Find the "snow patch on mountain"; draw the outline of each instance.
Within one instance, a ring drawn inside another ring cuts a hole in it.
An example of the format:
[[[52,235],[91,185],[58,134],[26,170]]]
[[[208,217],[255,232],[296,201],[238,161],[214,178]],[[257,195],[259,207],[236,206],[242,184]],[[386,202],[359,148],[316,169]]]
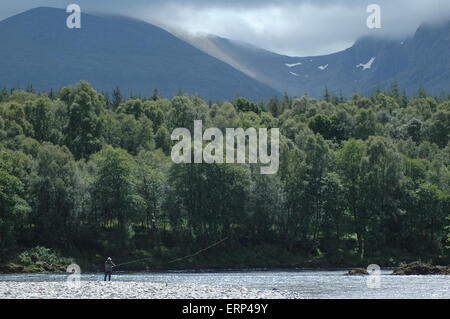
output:
[[[319,66],[318,69],[322,70],[322,71],[326,69],[327,67],[328,69],[329,64],[327,64],[325,65]]]
[[[285,65],[290,68],[300,65],[302,65],[302,63],[300,62],[291,64],[286,63]]]
[[[373,57],[365,64],[361,63],[356,66],[356,68],[362,67],[362,71],[363,70],[371,69],[372,65],[376,58],[377,57]]]
[[[294,72],[292,72],[290,71],[289,73],[295,76],[299,76],[300,75]]]

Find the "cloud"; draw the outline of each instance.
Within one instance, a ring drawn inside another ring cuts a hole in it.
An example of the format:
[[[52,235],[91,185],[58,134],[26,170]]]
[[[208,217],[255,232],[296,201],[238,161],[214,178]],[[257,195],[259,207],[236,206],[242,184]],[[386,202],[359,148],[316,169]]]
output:
[[[124,14],[156,24],[178,33],[185,32],[192,34],[213,34],[250,43],[277,53],[300,56],[326,54],[344,49],[352,45],[359,37],[372,34],[385,37],[403,38],[412,34],[422,23],[450,19],[450,0],[371,0],[367,1],[355,0],[246,0],[154,0],[150,1],[140,0],[123,1],[119,0],[72,0],[86,11]],[[61,2],[54,0],[15,0],[0,4],[0,11],[4,14],[13,14],[40,5],[61,7]],[[371,2],[381,6],[382,29],[367,29],[366,22],[368,14],[365,9]]]
[[[373,35],[394,38],[403,38],[413,34],[422,23],[450,18],[450,2],[446,0],[381,0],[370,2],[353,0],[297,1],[292,0],[272,1],[201,1],[171,1],[163,3],[156,2],[141,8],[134,15],[141,19],[161,25],[169,29],[197,34],[210,33],[225,37],[250,43],[268,50],[284,54],[301,56],[325,54],[342,50],[352,45],[360,36]],[[367,29],[366,22],[368,15],[367,6],[374,2],[381,6],[382,29]]]
[[[356,10],[348,10],[348,8],[331,5],[327,7],[318,7],[308,3],[299,5],[289,4],[282,7],[269,4],[263,7],[248,7],[237,10],[233,7],[210,7],[201,9],[190,7],[165,7],[160,9],[158,15],[154,16],[149,12],[140,12],[139,17],[176,30],[186,30],[192,33],[200,34],[211,33],[221,36],[250,43],[269,50],[290,55],[310,55],[321,54],[342,49],[349,46],[357,36],[358,23],[365,23],[365,19],[359,19],[362,15]]]

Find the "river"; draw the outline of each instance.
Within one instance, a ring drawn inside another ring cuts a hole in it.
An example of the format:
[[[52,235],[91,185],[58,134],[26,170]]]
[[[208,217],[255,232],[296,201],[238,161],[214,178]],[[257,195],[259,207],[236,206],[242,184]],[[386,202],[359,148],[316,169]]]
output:
[[[314,270],[304,270],[300,271],[238,271],[216,272],[160,272],[136,273],[118,272],[113,274],[112,281],[131,282],[143,282],[202,285],[242,287],[249,289],[253,289],[294,292],[303,298],[316,298],[325,299],[332,298],[344,299],[348,298],[357,299],[372,299],[385,298],[389,299],[406,298],[410,299],[433,298],[450,298],[450,276],[431,275],[427,276],[391,276],[392,270],[382,270],[379,277],[367,276],[345,276],[346,270],[319,271]],[[42,282],[65,281],[69,276],[64,274],[0,274],[0,288],[5,281],[9,284],[29,282]],[[91,274],[81,274],[81,282],[85,281],[94,282],[103,280],[103,274]]]

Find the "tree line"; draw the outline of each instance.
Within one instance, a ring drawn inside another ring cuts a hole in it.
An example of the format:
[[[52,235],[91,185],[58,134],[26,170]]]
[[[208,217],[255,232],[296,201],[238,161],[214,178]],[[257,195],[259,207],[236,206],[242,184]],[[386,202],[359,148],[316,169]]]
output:
[[[181,92],[170,100],[160,96],[156,89],[150,97],[123,97],[119,88],[114,89],[112,95],[96,92],[88,82],[83,82],[48,93],[35,93],[31,86],[24,90],[0,90],[0,262],[6,262],[25,249],[40,245],[60,251],[65,255],[80,256],[90,261],[102,258],[107,254],[126,258],[154,256],[156,263],[197,250],[223,238],[229,238],[222,246],[180,266],[251,266],[298,265],[303,262],[342,265],[375,262],[385,265],[395,265],[404,260],[426,259],[448,262],[450,241],[450,184],[449,159],[450,107],[449,96],[432,97],[420,89],[413,97],[401,94],[396,82],[386,91],[379,89],[367,96],[356,93],[349,99],[325,92],[322,99],[304,97],[274,97],[266,102],[253,102],[243,98],[222,102],[203,101],[199,96],[188,96]],[[170,136],[173,128],[184,127],[193,130],[194,120],[202,120],[204,127],[231,128],[280,128],[280,169],[276,175],[261,175],[258,164],[173,164],[170,155],[173,143]]]

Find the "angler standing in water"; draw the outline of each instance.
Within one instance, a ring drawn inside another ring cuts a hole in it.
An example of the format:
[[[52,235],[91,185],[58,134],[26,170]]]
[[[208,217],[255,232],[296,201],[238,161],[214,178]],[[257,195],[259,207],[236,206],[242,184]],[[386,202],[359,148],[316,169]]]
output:
[[[108,275],[109,277],[109,281],[111,280],[111,276],[112,272],[114,266],[116,266],[113,262],[111,258],[112,257],[108,257],[106,261],[105,262],[105,274],[104,281],[106,281]]]

